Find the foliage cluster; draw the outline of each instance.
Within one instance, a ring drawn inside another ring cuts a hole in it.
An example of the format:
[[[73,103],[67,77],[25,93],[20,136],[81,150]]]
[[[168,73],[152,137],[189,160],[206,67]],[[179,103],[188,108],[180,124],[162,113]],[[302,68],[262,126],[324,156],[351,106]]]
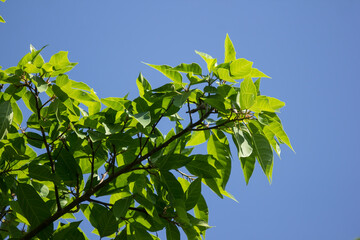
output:
[[[292,148],[277,113],[286,104],[278,99],[260,94],[260,79],[269,77],[254,67],[253,62],[237,57],[231,39],[226,35],[224,63],[218,64],[216,59],[205,53],[196,52],[206,63],[208,73],[204,73],[198,63],[181,64],[175,67],[147,64],[172,80],[154,90],[141,73],[136,81],[140,96],[131,101],[127,98],[111,97],[99,99],[94,90],[84,83],[71,80],[66,73],[76,65],[68,60],[68,53],[63,51],[55,54],[46,63],[40,53],[44,49],[36,50],[32,45],[29,53],[24,56],[16,66],[0,71],[0,215],[1,221],[0,239],[88,239],[79,227],[81,222],[73,214],[81,211],[94,228],[93,232],[102,238],[106,236],[115,239],[157,239],[156,232],[166,228],[167,239],[180,239],[180,228],[191,239],[202,239],[208,227],[208,207],[200,189],[206,185],[221,198],[233,196],[225,190],[231,171],[231,154],[229,140],[234,142],[247,184],[257,161],[271,183],[273,164],[273,150],[280,155],[280,144],[284,143]],[[194,146],[205,143],[207,147],[207,154],[193,154]],[[173,128],[165,134],[160,131],[159,123],[164,121],[172,124]],[[27,119],[23,121],[23,112],[18,105],[20,100],[31,113]],[[58,220],[58,226],[53,225]]]

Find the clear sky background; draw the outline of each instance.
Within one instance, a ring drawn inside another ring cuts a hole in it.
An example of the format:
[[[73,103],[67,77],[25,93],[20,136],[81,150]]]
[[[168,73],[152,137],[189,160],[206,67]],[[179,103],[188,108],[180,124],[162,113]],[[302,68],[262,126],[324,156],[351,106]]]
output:
[[[233,170],[227,190],[237,198],[239,203],[226,199],[221,199],[203,187],[210,211],[210,225],[217,226],[207,231],[207,240],[226,239],[263,240],[352,239],[360,236],[360,174],[359,140],[360,52],[360,1],[354,0],[333,1],[287,0],[227,0],[117,1],[67,0],[57,1],[35,0],[9,0],[0,4],[0,13],[8,23],[0,25],[0,65],[6,68],[15,65],[29,50],[30,43],[39,48],[49,43],[43,55],[48,60],[51,55],[61,50],[69,51],[69,60],[80,63],[69,73],[72,79],[84,82],[93,87],[100,97],[122,97],[129,92],[132,99],[138,94],[135,81],[140,70],[154,87],[169,81],[160,74],[140,62],[174,65],[181,63],[198,62],[205,66],[193,50],[203,51],[217,58],[223,59],[223,42],[228,32],[237,50],[237,57],[243,57],[254,62],[254,66],[273,78],[262,80],[262,93],[283,100],[287,104],[280,116],[297,154],[283,146],[282,159],[275,158],[273,182],[270,186],[258,164],[248,186],[246,186],[240,164],[233,146]],[[87,235],[91,239],[99,239],[93,235]]]

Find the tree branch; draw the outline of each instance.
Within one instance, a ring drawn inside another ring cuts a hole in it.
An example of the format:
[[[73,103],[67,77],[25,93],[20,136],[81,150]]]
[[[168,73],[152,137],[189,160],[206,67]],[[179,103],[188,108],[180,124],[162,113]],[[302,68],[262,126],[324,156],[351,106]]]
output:
[[[30,239],[45,228],[65,214],[71,211],[75,207],[79,204],[90,199],[91,196],[122,174],[132,171],[132,168],[143,161],[162,149],[168,146],[172,142],[179,138],[185,134],[192,131],[195,127],[199,125],[211,114],[213,109],[209,109],[209,111],[204,114],[199,120],[194,123],[189,125],[183,130],[170,138],[165,142],[158,146],[154,148],[146,154],[142,156],[138,155],[133,162],[120,168],[120,169],[106,179],[102,181],[97,185],[91,188],[80,197],[76,199],[63,208],[59,210],[54,214],[44,221],[21,238],[22,240],[26,240]]]

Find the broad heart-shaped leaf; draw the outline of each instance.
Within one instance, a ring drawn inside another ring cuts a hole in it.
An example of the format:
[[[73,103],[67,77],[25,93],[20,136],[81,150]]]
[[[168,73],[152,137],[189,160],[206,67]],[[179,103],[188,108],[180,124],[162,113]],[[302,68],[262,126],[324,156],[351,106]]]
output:
[[[273,152],[271,147],[267,139],[263,135],[259,134],[254,134],[253,137],[254,145],[256,153],[257,156],[256,156],[265,174],[268,178],[269,182],[271,183],[272,178],[273,162]]]
[[[204,130],[206,131],[197,131],[193,132],[190,139],[187,143],[186,146],[195,146],[203,143],[207,141],[207,140],[210,136],[210,131],[208,130]]]
[[[242,157],[246,157],[250,156],[253,151],[252,143],[251,142],[251,138],[248,132],[244,131],[237,127],[233,127],[233,139],[236,146],[238,150],[238,154],[239,158]]]
[[[211,57],[211,56],[205,53],[201,52],[195,50],[196,54],[200,55],[207,64],[207,66],[209,73],[212,72],[213,69],[217,61],[218,60]]]
[[[236,82],[230,75],[230,73],[228,69],[222,68],[218,68],[216,69],[218,77],[223,80],[229,82],[236,83]]]
[[[179,65],[171,69],[171,70],[175,70],[181,72],[188,73],[192,73],[196,75],[200,75],[202,74],[202,70],[200,66],[196,63],[187,64],[183,63]]]
[[[175,224],[174,224],[170,222],[169,221],[166,225],[166,239],[169,240],[180,240],[180,232]]]
[[[234,61],[230,64],[230,72],[232,77],[236,79],[240,79],[245,77],[251,73],[252,69],[253,62],[247,60],[243,58],[241,58]]]
[[[201,178],[198,178],[194,181],[193,181],[187,189],[185,193],[186,200],[185,202],[186,210],[188,211],[194,208],[198,201],[201,195]]]
[[[37,193],[34,188],[27,184],[19,183],[17,187],[16,192],[18,202],[23,214],[30,224],[32,229],[39,225],[51,215],[50,211],[45,203],[41,197]],[[38,235],[41,239],[47,239],[51,233],[53,228],[53,224],[50,224],[49,227],[40,232]]]
[[[72,240],[85,240],[84,234],[78,229],[79,224],[80,226],[81,221],[77,221],[79,222],[72,222],[61,226],[57,228],[53,235],[53,240],[65,240],[63,239]]]
[[[107,209],[107,208],[95,203],[91,203],[87,206],[85,205],[81,205],[81,209],[83,212],[86,218],[90,221],[91,225],[95,227],[98,231],[100,237],[108,236],[112,234],[118,230],[118,224],[114,215],[111,211]]]
[[[247,77],[241,82],[240,87],[240,106],[242,110],[249,109],[255,102],[255,101],[257,94],[257,90],[255,85],[250,77]]]
[[[225,56],[224,63],[234,61],[236,60],[236,54],[235,49],[231,40],[227,33],[224,45],[225,51]]]
[[[211,155],[192,155],[193,159],[191,162],[186,165],[187,170],[192,174],[193,174],[200,177],[207,178],[219,178],[220,176],[217,171],[215,167],[211,165],[210,164],[209,162],[212,157]]]
[[[10,101],[5,101],[2,97],[0,100],[0,140],[2,140],[7,134],[10,127],[12,123],[13,117],[13,112]]]
[[[68,59],[68,52],[62,51],[60,51],[52,56],[49,62],[54,68],[55,66],[55,70],[60,70],[66,67],[71,67],[68,71],[72,69],[76,64],[77,63],[71,63]]]
[[[244,175],[246,183],[247,185],[251,177],[255,166],[255,162],[256,160],[254,154],[250,155],[252,156],[244,157],[240,157],[241,165]]]
[[[182,83],[182,77],[180,73],[171,69],[173,68],[167,65],[156,65],[145,63],[143,63],[159,71],[167,77],[176,83],[181,85]]]
[[[254,105],[252,105],[249,109],[254,112],[257,113],[259,113],[263,111],[272,112],[279,112],[279,109],[285,106],[285,103],[275,98],[270,97],[266,96],[257,96]]]
[[[263,112],[259,114],[259,118],[264,118],[266,119],[268,123],[264,128],[266,128],[268,129],[275,134],[276,137],[285,143],[289,147],[294,151],[294,150],[287,135],[284,130],[280,120],[276,114],[276,113],[267,112]]]

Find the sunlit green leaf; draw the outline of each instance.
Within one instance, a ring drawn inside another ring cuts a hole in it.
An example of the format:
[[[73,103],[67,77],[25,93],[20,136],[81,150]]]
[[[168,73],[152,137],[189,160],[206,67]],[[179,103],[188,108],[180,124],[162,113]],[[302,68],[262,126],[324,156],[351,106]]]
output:
[[[285,106],[285,103],[275,98],[264,96],[257,96],[256,100],[254,104],[250,109],[252,111],[259,113],[263,111],[272,112],[279,112],[279,109]]]
[[[249,109],[255,102],[255,101],[257,94],[256,86],[254,84],[251,78],[245,78],[242,82],[240,86],[240,105],[241,109]]]
[[[169,66],[165,65],[156,65],[145,63],[147,65],[159,71],[165,75],[167,77],[173,81],[178,84],[181,84],[182,82],[182,78],[181,74],[176,71],[172,70],[173,69]]]
[[[11,125],[14,117],[12,106],[10,101],[4,101],[1,97],[0,99],[0,140],[2,140],[6,136]]]
[[[251,73],[252,69],[253,62],[247,60],[243,58],[241,58],[234,61],[230,64],[230,70],[231,76],[236,79],[240,79],[245,77]]]
[[[200,55],[207,64],[207,66],[209,73],[212,72],[213,69],[217,61],[218,60],[211,57],[211,56],[205,53],[199,52],[200,51],[196,51],[195,50],[196,54]]]
[[[171,69],[171,70],[175,70],[180,72],[191,73],[198,75],[200,75],[202,74],[202,70],[200,66],[196,63],[187,64],[183,63],[179,65]]]
[[[261,77],[268,78],[272,78],[268,76],[257,69],[256,68],[252,68],[251,73],[251,77],[254,78],[263,78]]]
[[[217,68],[217,73],[220,79],[224,80],[228,82],[236,83],[236,81],[231,77],[228,69],[222,68]]]
[[[224,63],[234,61],[236,60],[236,54],[235,49],[231,40],[229,37],[229,36],[227,33],[224,46],[225,50],[225,56]]]
[[[190,140],[187,142],[186,146],[195,146],[203,143],[207,141],[207,140],[210,136],[210,132],[208,130],[206,131],[194,131],[191,136]]]

